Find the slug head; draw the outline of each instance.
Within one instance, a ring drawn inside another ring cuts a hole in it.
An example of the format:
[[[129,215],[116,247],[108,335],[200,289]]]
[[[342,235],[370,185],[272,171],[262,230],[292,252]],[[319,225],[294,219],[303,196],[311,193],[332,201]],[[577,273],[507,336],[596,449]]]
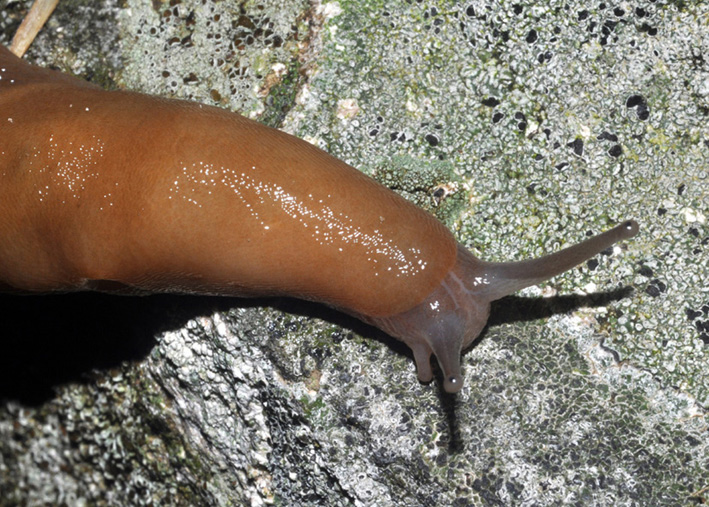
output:
[[[426,299],[411,309],[393,316],[363,319],[404,342],[412,349],[416,363],[418,377],[421,382],[430,382],[433,376],[430,361],[431,354],[435,354],[444,377],[444,389],[450,393],[458,392],[463,384],[460,368],[460,359],[462,350],[471,344],[483,329],[489,316],[490,302],[487,298],[478,296],[475,289],[480,284],[481,268],[484,264],[476,258],[459,244],[456,264]]]
[[[459,244],[455,265],[426,299],[411,309],[390,317],[362,318],[406,343],[413,350],[420,382],[429,382],[433,376],[430,364],[430,354],[435,354],[444,376],[444,389],[450,393],[458,392],[463,384],[460,368],[460,353],[475,340],[486,324],[490,309],[490,302],[555,276],[587,260],[618,241],[631,238],[638,233],[638,224],[633,220],[627,220],[614,228],[563,250],[540,258],[517,262],[501,263],[480,261]]]

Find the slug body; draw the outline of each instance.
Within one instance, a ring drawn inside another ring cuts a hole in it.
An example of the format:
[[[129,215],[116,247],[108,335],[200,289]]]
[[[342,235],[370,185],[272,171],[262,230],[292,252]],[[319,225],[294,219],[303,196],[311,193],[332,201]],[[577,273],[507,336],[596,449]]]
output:
[[[404,341],[413,351],[420,381],[431,381],[430,355],[435,353],[444,375],[444,389],[453,393],[461,388],[460,352],[475,339],[486,323],[490,302],[565,271],[620,240],[634,236],[638,225],[631,220],[573,247],[540,259],[514,263],[488,263],[473,257],[435,218],[341,161],[299,139],[218,108],[121,91],[109,92],[61,73],[29,65],[0,46],[0,289],[16,292],[95,290],[122,292],[171,292],[241,296],[286,295],[325,303],[357,317]]]

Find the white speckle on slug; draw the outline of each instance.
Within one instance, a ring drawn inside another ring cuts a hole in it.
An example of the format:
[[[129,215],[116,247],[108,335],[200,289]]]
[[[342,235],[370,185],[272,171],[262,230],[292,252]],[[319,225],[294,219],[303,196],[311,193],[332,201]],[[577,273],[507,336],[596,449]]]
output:
[[[104,154],[104,142],[94,136],[91,144],[74,145],[72,141],[58,141],[53,133],[44,145],[46,149],[41,149],[35,146],[28,154],[31,158],[29,164],[29,172],[35,171],[41,174],[46,174],[48,184],[38,191],[40,203],[54,195],[61,198],[60,203],[66,203],[66,191],[68,190],[71,198],[78,199],[87,188],[87,183],[98,178],[98,165]],[[44,164],[40,167],[35,166],[34,159],[41,159]]]
[[[356,245],[365,248],[366,256],[376,276],[387,271],[393,272],[397,278],[415,276],[426,268],[427,263],[417,248],[402,249],[378,229],[363,229],[354,218],[335,210],[329,201],[311,193],[300,196],[289,192],[279,184],[261,180],[258,173],[239,172],[228,167],[216,166],[201,161],[182,167],[182,172],[172,183],[168,189],[168,199],[179,197],[199,208],[207,207],[206,199],[211,192],[231,192],[235,198],[254,220],[266,231],[271,227],[264,221],[264,216],[270,216],[274,207],[304,228],[312,230],[310,236],[318,245],[331,245],[343,251],[339,244]],[[380,217],[380,223],[385,221],[384,217]]]

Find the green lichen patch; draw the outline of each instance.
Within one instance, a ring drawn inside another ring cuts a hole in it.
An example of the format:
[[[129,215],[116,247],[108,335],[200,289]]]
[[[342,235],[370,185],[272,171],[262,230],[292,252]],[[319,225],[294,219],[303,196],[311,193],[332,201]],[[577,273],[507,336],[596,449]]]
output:
[[[439,219],[450,227],[454,226],[467,204],[466,193],[459,176],[455,173],[453,165],[449,162],[416,160],[402,155],[397,155],[388,160],[383,160],[377,163],[372,175],[378,181],[406,198],[420,207],[436,215]]]
[[[268,123],[277,124],[288,109],[299,82],[298,62],[301,45],[305,44],[309,35],[307,20],[308,2],[288,2],[276,10],[266,10],[260,2],[200,2],[196,1],[151,3],[130,0],[120,16],[125,66],[121,79],[123,86],[165,96],[190,99],[231,109],[253,118],[265,113]],[[270,91],[274,92],[269,104],[264,105],[264,99]]]

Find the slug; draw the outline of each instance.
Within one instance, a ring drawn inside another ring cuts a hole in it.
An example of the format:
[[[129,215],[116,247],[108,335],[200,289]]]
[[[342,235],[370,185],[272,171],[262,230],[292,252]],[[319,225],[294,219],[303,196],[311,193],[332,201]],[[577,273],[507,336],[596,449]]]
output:
[[[237,296],[285,295],[320,302],[354,316],[406,343],[412,349],[420,382],[432,381],[431,355],[435,354],[443,374],[443,388],[452,393],[461,390],[460,355],[484,328],[492,301],[564,272],[615,243],[636,235],[639,225],[632,220],[565,250],[538,259],[508,263],[485,262],[474,257],[432,216],[350,166],[302,140],[227,111],[195,103],[158,98],[128,91],[106,91],[74,77],[23,62],[4,47],[0,48],[0,289],[21,293],[90,290],[132,293],[186,293]]]

